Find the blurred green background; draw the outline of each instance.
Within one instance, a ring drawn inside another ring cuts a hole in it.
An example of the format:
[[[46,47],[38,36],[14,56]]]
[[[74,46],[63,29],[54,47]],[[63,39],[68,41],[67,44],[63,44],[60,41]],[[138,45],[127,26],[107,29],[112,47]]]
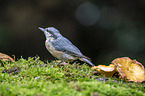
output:
[[[44,44],[45,42],[45,37],[43,33],[37,27],[48,27],[52,26],[56,28],[75,45],[80,49],[82,53],[92,59],[93,63],[98,64],[108,64],[114,59],[118,57],[122,57],[126,56],[132,59],[136,59],[141,63],[145,64],[145,8],[145,0],[86,0],[2,0],[0,4],[0,52],[10,55],[10,56],[15,55],[16,59],[21,57],[25,58],[34,56],[38,55],[43,60],[50,60],[54,59],[46,49]]]

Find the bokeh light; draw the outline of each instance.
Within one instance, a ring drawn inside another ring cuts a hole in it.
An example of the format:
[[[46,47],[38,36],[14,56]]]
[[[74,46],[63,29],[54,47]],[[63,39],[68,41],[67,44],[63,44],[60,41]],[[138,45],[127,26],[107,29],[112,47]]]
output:
[[[99,10],[96,5],[93,4],[89,2],[87,2],[82,4],[77,8],[76,13],[76,17],[79,22],[84,25],[89,26],[94,25],[98,20],[100,16]]]

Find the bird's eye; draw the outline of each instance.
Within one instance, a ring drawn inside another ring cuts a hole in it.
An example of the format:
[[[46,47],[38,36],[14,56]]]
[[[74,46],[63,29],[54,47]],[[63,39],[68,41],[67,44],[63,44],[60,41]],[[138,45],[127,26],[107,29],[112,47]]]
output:
[[[46,29],[47,32],[50,32],[48,31],[50,30]]]
[[[46,30],[48,33],[52,34],[52,31],[47,29]]]

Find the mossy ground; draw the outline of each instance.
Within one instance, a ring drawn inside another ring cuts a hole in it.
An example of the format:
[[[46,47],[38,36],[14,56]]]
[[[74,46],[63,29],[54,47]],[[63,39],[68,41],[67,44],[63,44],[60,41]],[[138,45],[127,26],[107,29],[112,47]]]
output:
[[[57,65],[58,61],[53,61],[49,63],[44,62],[39,59],[39,57],[31,58],[30,56],[27,60],[22,58],[16,61],[9,63],[11,62],[6,62],[0,63],[0,96],[145,96],[145,83],[133,83],[119,80],[115,78],[105,78],[105,80],[100,81],[98,78],[103,78],[105,77],[97,76],[92,75],[92,71],[90,67],[89,66],[85,64],[81,65],[77,64],[68,64],[64,66]]]

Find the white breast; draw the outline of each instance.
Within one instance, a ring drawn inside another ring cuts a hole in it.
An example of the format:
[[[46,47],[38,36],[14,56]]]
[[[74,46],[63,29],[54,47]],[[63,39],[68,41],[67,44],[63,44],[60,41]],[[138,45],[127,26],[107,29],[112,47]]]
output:
[[[50,42],[46,40],[45,45],[47,49],[52,55],[58,59],[61,59],[63,54],[61,51],[59,51],[55,50],[55,49]]]

